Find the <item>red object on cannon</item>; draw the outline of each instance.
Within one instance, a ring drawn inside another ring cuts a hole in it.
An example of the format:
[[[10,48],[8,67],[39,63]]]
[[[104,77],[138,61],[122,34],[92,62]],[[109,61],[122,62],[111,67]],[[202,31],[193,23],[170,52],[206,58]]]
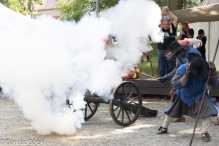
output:
[[[139,70],[135,64],[134,67],[135,71],[129,71],[129,73],[126,73],[125,76],[121,77],[124,79],[135,79],[139,78]]]

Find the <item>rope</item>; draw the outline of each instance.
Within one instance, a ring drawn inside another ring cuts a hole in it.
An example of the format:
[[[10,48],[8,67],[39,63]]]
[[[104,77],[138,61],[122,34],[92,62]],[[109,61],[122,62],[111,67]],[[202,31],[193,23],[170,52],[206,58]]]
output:
[[[140,72],[135,72],[141,74],[145,76],[147,76],[154,79],[158,80],[158,78],[145,74]]]

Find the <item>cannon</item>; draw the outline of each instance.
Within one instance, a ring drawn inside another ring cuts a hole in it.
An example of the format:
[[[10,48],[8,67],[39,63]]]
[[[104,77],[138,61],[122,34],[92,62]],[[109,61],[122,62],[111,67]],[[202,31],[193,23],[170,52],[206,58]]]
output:
[[[109,108],[111,116],[115,123],[122,126],[127,126],[133,124],[137,119],[138,118],[141,111],[142,105],[142,96],[138,87],[136,84],[130,81],[123,81],[123,82],[119,84],[116,88],[114,88],[112,92],[112,96],[113,98],[108,101],[105,101],[100,97],[95,94],[91,94],[91,92],[87,90],[84,97],[84,101],[88,102],[87,103],[85,109],[83,109],[84,115],[84,120],[86,121],[93,117],[97,110],[100,103],[102,103],[109,104]],[[70,107],[69,99],[68,101],[67,99],[66,104]]]
[[[102,103],[109,104],[109,108],[111,116],[114,122],[119,125],[124,126],[128,126],[134,123],[140,115],[142,115],[148,117],[156,117],[157,115],[157,111],[155,110],[151,110],[145,107],[142,107],[142,95],[139,88],[134,82],[130,81],[124,81],[112,90],[112,97],[109,101],[105,101],[100,97],[95,94],[93,94],[89,91],[86,91],[84,98],[84,100],[87,103],[85,109],[83,109],[84,115],[84,120],[86,121],[93,117],[97,110],[100,103]],[[136,74],[140,74],[157,80],[158,78],[142,73],[138,71],[135,71]],[[71,109],[71,104],[67,98],[66,103]]]

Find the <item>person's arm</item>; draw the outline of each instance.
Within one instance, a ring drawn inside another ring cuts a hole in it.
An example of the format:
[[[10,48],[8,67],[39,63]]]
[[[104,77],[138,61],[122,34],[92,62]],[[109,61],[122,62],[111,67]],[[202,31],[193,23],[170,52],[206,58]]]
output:
[[[183,58],[185,57],[180,53],[179,52],[176,56],[178,60],[179,60],[181,64],[184,64],[188,62],[188,59],[187,58]]]
[[[181,33],[178,37],[178,40],[182,40],[182,36]]]
[[[178,40],[182,40],[182,35],[184,35],[185,34],[183,30],[181,28],[180,33],[179,37],[178,35]]]
[[[163,24],[161,22],[160,27],[160,32],[164,31],[163,30]]]
[[[189,26],[187,32],[188,38],[193,38],[194,34],[194,33],[193,29],[190,29],[189,30]],[[188,31],[190,30],[190,32]]]
[[[171,80],[176,73],[176,71],[180,65],[178,64],[180,63],[177,63],[176,68],[170,73],[158,79],[160,82],[165,83],[163,82]]]
[[[173,14],[174,13],[169,12],[169,14],[173,19],[173,24],[175,28],[177,27],[178,23],[178,17]]]
[[[184,75],[177,72],[176,73],[173,77],[172,81],[173,85],[174,88],[177,89],[181,89],[182,88],[187,84],[191,70],[190,72],[190,64],[188,64],[186,70],[185,74]]]
[[[210,79],[208,85],[213,86],[217,85],[218,84],[218,80],[216,68],[214,63],[210,62],[209,65],[209,67],[211,71]]]

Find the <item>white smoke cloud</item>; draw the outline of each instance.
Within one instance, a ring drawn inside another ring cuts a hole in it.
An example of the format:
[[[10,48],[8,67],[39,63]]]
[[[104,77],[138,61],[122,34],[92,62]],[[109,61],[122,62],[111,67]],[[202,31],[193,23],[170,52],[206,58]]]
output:
[[[105,18],[110,21],[112,25],[111,30],[111,34],[115,36],[118,40],[122,42],[122,47],[118,48],[114,48],[112,53],[114,57],[118,60],[122,61],[123,63],[127,63],[134,64],[139,61],[139,59],[142,54],[142,52],[146,52],[150,50],[148,44],[148,36],[152,37],[154,41],[161,42],[163,41],[163,34],[159,33],[160,30],[159,25],[161,18],[161,11],[158,5],[152,1],[148,0],[121,0],[118,5],[114,7],[100,13],[100,16]]]
[[[85,107],[85,103],[83,99],[84,94],[87,89],[98,94],[108,100],[112,89],[122,81],[121,76],[123,75],[121,68],[127,63],[133,64],[138,62],[142,49],[138,49],[141,44],[136,36],[139,35],[146,37],[150,34],[158,42],[162,36],[156,35],[160,32],[158,27],[160,16],[160,11],[157,5],[150,1],[144,1],[138,0],[134,1],[130,0],[128,1],[122,1],[114,8],[108,10],[102,14],[100,18],[85,16],[78,24],[74,24],[67,22],[61,22],[49,17],[43,16],[37,20],[33,20],[18,14],[6,8],[0,4],[0,49],[1,55],[0,59],[1,65],[0,80],[0,84],[4,92],[11,95],[21,108],[25,117],[30,120],[33,127],[40,134],[49,134],[53,132],[60,134],[71,134],[75,133],[77,128],[80,128],[84,121],[81,109]],[[104,43],[103,39],[107,39],[109,34],[116,35],[123,44],[121,48],[114,48],[111,52],[117,60],[104,60],[106,53],[104,50]],[[74,112],[64,105],[66,93],[71,89],[70,100],[73,101],[74,108],[79,110]],[[129,8],[130,12],[126,13]],[[135,11],[138,13],[130,13]]]

